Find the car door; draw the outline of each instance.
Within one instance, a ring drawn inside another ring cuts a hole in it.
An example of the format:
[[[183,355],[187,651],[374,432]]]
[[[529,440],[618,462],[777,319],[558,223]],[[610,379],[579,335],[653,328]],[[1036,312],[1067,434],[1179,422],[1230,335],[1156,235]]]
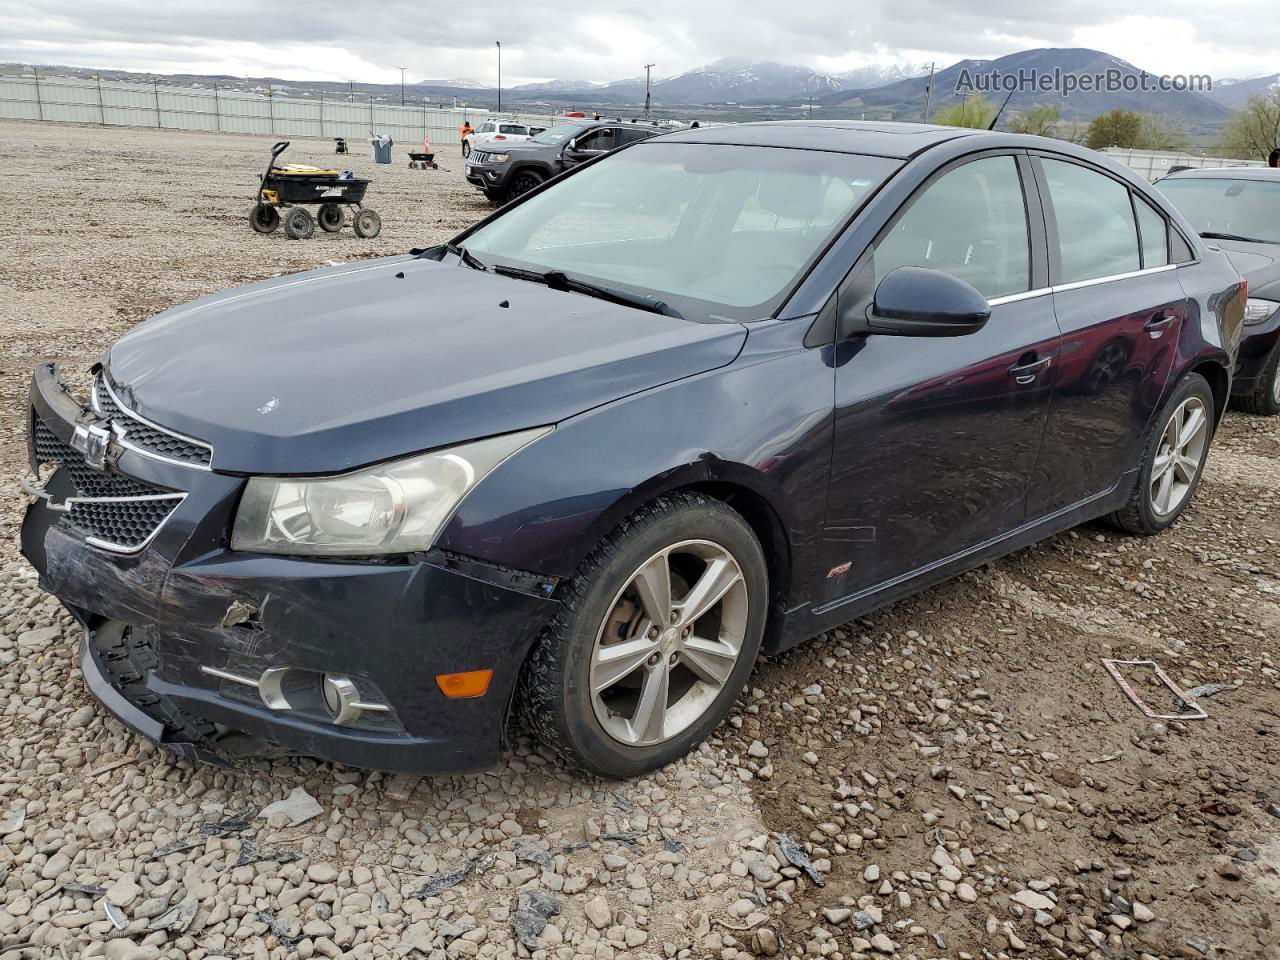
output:
[[[563,162],[566,168],[570,168],[616,148],[620,143],[619,130],[613,126],[596,127],[577,136],[569,147],[568,145],[563,154]]]
[[[940,270],[966,280],[989,300],[992,316],[980,332],[955,338],[859,336],[835,346],[835,434],[824,543],[825,586],[820,588],[829,609],[941,564],[1015,529],[1023,522],[1028,485],[1043,436],[1052,390],[1052,365],[1060,338],[1046,281],[1043,222],[1026,155],[1006,152],[960,161],[933,175],[890,222],[837,295],[854,298],[856,311],[870,304],[877,283],[898,266],[918,266]]]
[[[1147,425],[1161,402],[1173,367],[1181,326],[1187,321],[1189,304],[1170,259],[1171,229],[1163,214],[1123,180],[1075,158],[1045,154],[1032,158],[1045,210],[1053,304],[1063,337],[1053,409],[1029,499],[1029,515],[1038,518],[1111,492],[1127,471],[1137,469]]]

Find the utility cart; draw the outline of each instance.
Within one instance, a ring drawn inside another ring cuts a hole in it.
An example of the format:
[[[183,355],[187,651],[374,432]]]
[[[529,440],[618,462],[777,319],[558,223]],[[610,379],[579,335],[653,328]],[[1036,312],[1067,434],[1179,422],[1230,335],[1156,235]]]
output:
[[[306,239],[312,237],[317,221],[324,232],[338,232],[346,221],[345,207],[352,210],[351,224],[356,234],[363,238],[375,238],[381,230],[381,220],[376,211],[363,204],[369,181],[333,170],[295,164],[278,165],[276,161],[291,142],[285,141],[274,144],[266,172],[261,178],[255,203],[248,215],[254,231],[266,234],[272,233],[283,223],[286,235],[292,239]],[[306,205],[319,205],[314,219]]]

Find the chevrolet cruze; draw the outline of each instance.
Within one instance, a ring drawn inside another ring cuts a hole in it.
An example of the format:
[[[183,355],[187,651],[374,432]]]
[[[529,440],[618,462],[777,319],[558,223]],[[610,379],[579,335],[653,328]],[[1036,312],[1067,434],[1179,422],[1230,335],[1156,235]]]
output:
[[[443,246],[285,277],[197,300],[140,324],[102,355],[82,396],[48,364],[35,370],[30,395],[31,498],[21,545],[44,585],[83,625],[81,667],[92,694],[138,733],[190,758],[239,756],[263,743],[364,767],[424,772],[477,768],[496,759],[510,721],[521,722],[576,767],[610,776],[636,775],[681,757],[724,719],[759,656],[773,654],[899,597],[1099,516],[1138,536],[1163,531],[1190,505],[1226,401],[1248,293],[1238,273],[1145,182],[1097,154],[1057,140],[908,124],[808,122],[748,124],[677,133],[631,145],[547,182]]]

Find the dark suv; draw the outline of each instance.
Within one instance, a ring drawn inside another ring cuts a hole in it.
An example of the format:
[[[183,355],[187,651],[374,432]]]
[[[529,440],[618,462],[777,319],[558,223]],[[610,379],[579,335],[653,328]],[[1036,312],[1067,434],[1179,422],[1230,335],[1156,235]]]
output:
[[[529,140],[501,145],[501,150],[492,144],[472,150],[467,157],[466,179],[483,192],[493,202],[502,203],[528,192],[554,176],[579,164],[617,149],[666,132],[663,128],[649,124],[612,119],[572,121],[555,125]]]

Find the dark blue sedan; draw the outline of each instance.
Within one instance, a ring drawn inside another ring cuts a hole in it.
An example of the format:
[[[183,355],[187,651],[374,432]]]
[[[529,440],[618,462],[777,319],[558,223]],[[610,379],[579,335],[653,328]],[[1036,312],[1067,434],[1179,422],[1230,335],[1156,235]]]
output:
[[[1247,303],[1240,273],[1147,184],[1099,155],[1057,140],[908,124],[811,122],[729,125],[656,137],[575,167],[440,247],[277,279],[195,301],[139,325],[101,357],[90,397],[75,396],[46,364],[31,383],[31,502],[22,531],[23,553],[84,628],[82,672],[97,698],[138,732],[185,756],[212,759],[252,752],[261,740],[353,765],[424,772],[477,768],[496,759],[512,712],[574,766],[610,776],[632,776],[673,761],[699,743],[726,715],[758,659],[1001,555],[1100,516],[1139,536],[1162,532],[1189,507],[1227,400]]]

